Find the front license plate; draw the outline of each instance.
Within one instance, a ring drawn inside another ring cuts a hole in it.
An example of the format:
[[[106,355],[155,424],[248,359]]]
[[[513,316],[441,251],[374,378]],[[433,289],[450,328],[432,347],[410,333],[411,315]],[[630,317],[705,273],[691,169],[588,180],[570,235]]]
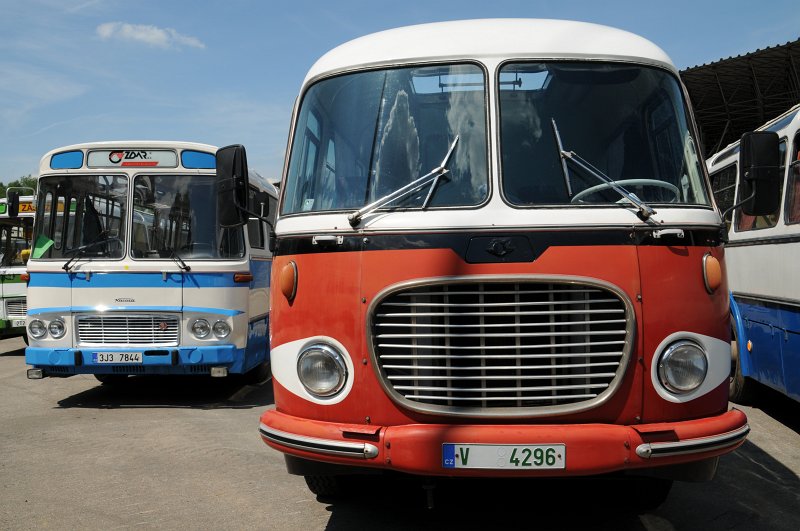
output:
[[[142,352],[98,352],[92,354],[93,363],[98,364],[142,364]]]
[[[26,321],[23,319],[15,319],[17,320],[12,320],[12,327],[25,327],[26,325]]]
[[[503,469],[565,469],[566,449],[565,444],[533,445],[502,445],[445,443],[442,448],[443,468]]]

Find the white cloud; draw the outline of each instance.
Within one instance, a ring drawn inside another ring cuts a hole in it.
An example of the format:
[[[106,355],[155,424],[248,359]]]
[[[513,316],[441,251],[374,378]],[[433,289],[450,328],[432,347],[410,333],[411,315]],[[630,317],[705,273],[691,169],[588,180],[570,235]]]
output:
[[[54,103],[61,102],[79,97],[87,92],[88,87],[50,70],[17,63],[0,62],[0,130],[4,131],[10,128],[18,126],[26,121],[30,112]]]
[[[201,49],[205,49],[205,44],[197,38],[182,34],[171,28],[162,28],[150,25],[131,24],[120,22],[110,22],[99,25],[96,29],[97,35],[104,40],[116,39],[146,44],[155,47],[166,49],[172,48],[189,47]]]

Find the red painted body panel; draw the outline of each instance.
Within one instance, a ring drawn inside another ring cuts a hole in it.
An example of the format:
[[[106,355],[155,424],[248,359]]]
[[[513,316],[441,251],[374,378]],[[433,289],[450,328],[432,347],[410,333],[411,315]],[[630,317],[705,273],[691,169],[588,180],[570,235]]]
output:
[[[422,474],[442,474],[441,449],[442,442],[541,443],[567,443],[567,471],[536,471],[536,475],[594,474],[637,467],[665,465],[702,459],[730,451],[733,447],[689,456],[659,458],[657,462],[640,458],[634,452],[635,446],[653,435],[653,426],[670,437],[703,437],[721,434],[745,425],[747,419],[739,412],[727,412],[727,385],[721,385],[711,393],[685,404],[669,403],[656,394],[649,375],[655,349],[665,337],[678,330],[729,340],[727,287],[721,248],[613,245],[551,247],[532,263],[469,264],[450,249],[412,249],[359,252],[326,252],[275,257],[272,272],[279,272],[288,261],[297,263],[298,283],[296,299],[290,304],[272,279],[271,347],[317,335],[331,336],[343,344],[354,363],[353,388],[341,403],[316,405],[274,381],[276,409],[261,416],[264,425],[293,434],[341,441],[343,425],[380,427],[379,435],[363,437],[379,446],[379,456],[367,463],[362,459],[316,454],[268,443],[279,450],[311,459],[362,466],[376,466]],[[485,419],[438,417],[408,410],[392,401],[379,382],[368,351],[366,327],[368,306],[382,290],[404,281],[451,276],[517,275],[574,276],[608,282],[625,292],[633,305],[636,322],[633,352],[623,380],[615,394],[601,406],[583,412],[536,419]],[[702,256],[711,251],[723,264],[723,285],[709,296],[703,284]],[[506,472],[447,469],[447,474],[502,475]]]
[[[684,463],[717,456],[733,450],[741,443],[722,449],[679,455],[646,459],[638,456],[635,451],[639,444],[663,441],[685,441],[731,432],[747,424],[745,414],[735,409],[720,415],[699,420],[634,426],[607,424],[565,424],[545,425],[537,424],[483,425],[413,424],[386,427],[373,425],[357,427],[341,424],[321,422],[289,416],[273,410],[265,412],[261,418],[262,424],[289,433],[298,433],[327,440],[368,442],[378,447],[379,455],[370,459],[335,456],[325,456],[276,444],[265,439],[266,443],[276,449],[303,458],[362,467],[372,467],[415,474],[457,476],[582,476]],[[564,443],[566,447],[566,468],[562,470],[490,470],[442,468],[442,447],[443,443],[500,444],[545,444]],[[358,431],[378,432],[375,435],[358,435]]]
[[[730,342],[730,320],[728,290],[724,264],[724,256],[722,248],[690,247],[643,246],[638,248],[642,282],[643,307],[645,318],[641,332],[644,339],[644,361],[649,375],[655,349],[666,336],[678,331],[686,330]],[[645,385],[643,392],[645,406],[642,417],[643,422],[655,422],[703,417],[718,414],[726,410],[728,399],[728,386],[726,381],[714,391],[687,404],[678,404],[667,402],[659,397],[651,385]],[[702,264],[703,255],[711,251],[723,266],[722,284],[713,294],[709,294],[704,287]]]

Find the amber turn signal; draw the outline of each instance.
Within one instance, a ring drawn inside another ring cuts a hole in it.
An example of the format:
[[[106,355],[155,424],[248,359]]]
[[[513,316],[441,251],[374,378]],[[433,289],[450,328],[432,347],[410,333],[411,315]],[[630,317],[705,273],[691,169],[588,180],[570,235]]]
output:
[[[708,293],[712,293],[722,284],[722,276],[721,265],[718,259],[717,259],[709,253],[703,256],[703,277],[706,289]]]
[[[235,273],[234,276],[234,282],[237,283],[248,283],[252,281],[253,281],[253,275],[250,273]]]
[[[286,298],[288,302],[292,302],[296,296],[298,280],[298,272],[296,263],[291,261],[282,267],[279,276],[279,284],[281,291]]]

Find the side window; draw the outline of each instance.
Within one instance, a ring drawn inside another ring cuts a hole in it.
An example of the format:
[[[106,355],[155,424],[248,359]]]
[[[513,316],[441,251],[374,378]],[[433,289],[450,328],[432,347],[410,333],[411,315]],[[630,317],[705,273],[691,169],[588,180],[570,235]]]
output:
[[[773,213],[763,216],[749,216],[744,214],[741,209],[737,210],[736,232],[742,232],[752,230],[756,230],[774,227],[777,223],[780,213],[780,206]],[[781,159],[780,173],[783,177],[786,166],[786,160],[787,144],[786,139],[782,139],[779,145],[780,151],[780,161]],[[780,189],[780,193],[782,192],[783,180],[781,178]],[[737,197],[741,195],[741,189],[738,189]]]
[[[800,223],[800,133],[798,133],[794,139],[787,183],[786,207],[785,218],[787,224],[793,224]]]
[[[244,256],[245,249],[244,242],[243,232],[240,227],[233,227],[231,228],[225,228],[221,229],[221,233],[219,249],[219,254],[220,258],[240,258]]]
[[[263,224],[258,218],[250,218],[247,225],[249,243],[251,248],[264,249],[264,241]]]
[[[710,177],[713,191],[716,202],[722,212],[727,211],[734,203],[734,195],[736,187],[737,171],[738,165],[735,163],[726,167],[711,174]],[[732,212],[726,213],[726,221],[731,221],[732,217]]]

